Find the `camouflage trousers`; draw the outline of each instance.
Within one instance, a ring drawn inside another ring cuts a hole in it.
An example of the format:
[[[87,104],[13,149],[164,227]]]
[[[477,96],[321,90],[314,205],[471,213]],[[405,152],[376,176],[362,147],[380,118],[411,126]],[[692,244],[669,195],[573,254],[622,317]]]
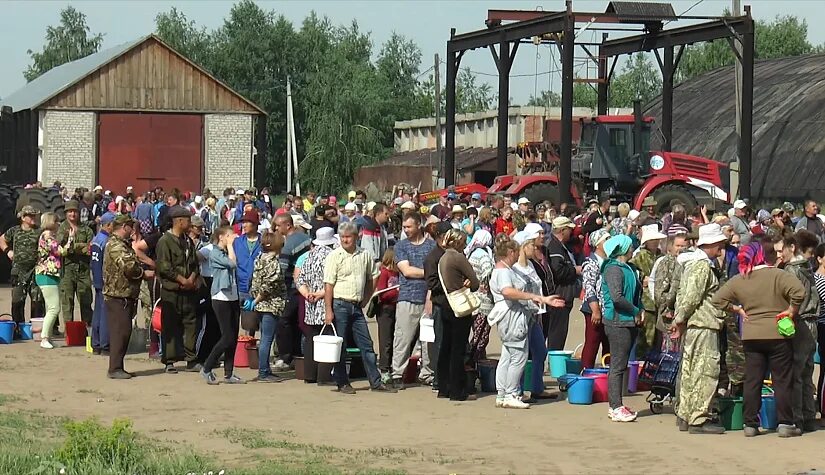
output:
[[[805,423],[815,422],[817,409],[815,400],[816,388],[813,382],[814,365],[813,360],[813,354],[816,350],[817,334],[817,325],[815,319],[808,318],[804,319],[799,318],[796,323],[796,333],[792,340],[793,344],[793,378],[792,405],[794,422],[799,428]]]
[[[721,362],[719,381],[718,388],[724,389],[741,387],[744,381],[745,361],[743,346],[739,330],[738,318],[732,314],[727,314],[725,320],[725,325],[722,330],[721,339],[723,345],[725,357]]]
[[[87,325],[91,325],[93,314],[93,297],[90,270],[86,267],[75,265],[66,265],[63,270],[63,275],[59,283],[61,313],[65,322],[69,322],[74,321],[75,295],[77,299],[82,321]]]
[[[691,425],[701,425],[709,419],[711,406],[716,395],[720,366],[719,332],[715,330],[689,327],[684,334],[679,393],[679,403],[677,407],[677,416],[686,421]]]
[[[34,280],[34,271],[30,270],[25,272],[20,272],[16,270],[11,277],[11,313],[14,322],[21,323],[25,321],[25,306],[27,295],[31,302],[30,314],[31,318],[42,317],[45,315],[45,305],[40,289],[36,284]]]

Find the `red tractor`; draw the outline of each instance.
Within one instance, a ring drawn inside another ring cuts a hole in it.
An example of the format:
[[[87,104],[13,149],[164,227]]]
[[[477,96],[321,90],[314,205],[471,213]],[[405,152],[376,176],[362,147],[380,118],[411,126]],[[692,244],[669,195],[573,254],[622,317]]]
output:
[[[727,165],[705,158],[673,152],[650,151],[650,137],[654,119],[643,117],[637,107],[635,115],[600,116],[581,120],[581,135],[572,160],[572,177],[571,196],[580,206],[589,199],[607,195],[615,202],[628,202],[636,209],[640,209],[645,198],[651,195],[657,200],[657,211],[667,208],[671,200],[678,199],[691,209],[699,204],[716,210],[721,203],[729,203],[731,199],[729,192],[730,176]],[[555,204],[559,203],[557,165],[556,157],[550,159],[554,164],[549,171],[517,176],[498,176],[488,193],[502,193],[516,197],[524,196],[534,203],[547,200]]]

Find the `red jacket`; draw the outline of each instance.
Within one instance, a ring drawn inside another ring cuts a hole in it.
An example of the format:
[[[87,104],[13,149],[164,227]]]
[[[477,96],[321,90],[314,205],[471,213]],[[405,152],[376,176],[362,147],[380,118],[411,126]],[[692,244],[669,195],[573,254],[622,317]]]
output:
[[[398,285],[398,272],[390,270],[385,267],[381,267],[376,290],[382,290],[393,286]],[[379,295],[379,301],[384,305],[396,305],[399,293],[399,289],[397,287],[396,289],[384,292]]]

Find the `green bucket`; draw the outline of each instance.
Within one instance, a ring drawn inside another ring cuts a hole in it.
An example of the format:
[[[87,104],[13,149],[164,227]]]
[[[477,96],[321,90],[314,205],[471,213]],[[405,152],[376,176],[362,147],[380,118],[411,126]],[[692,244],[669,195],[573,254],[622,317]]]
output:
[[[522,377],[522,390],[528,392],[532,392],[532,368],[533,362],[532,360],[528,360],[525,367]]]
[[[723,427],[727,430],[742,430],[744,426],[743,409],[743,398],[731,398],[727,397],[718,399],[720,420]]]

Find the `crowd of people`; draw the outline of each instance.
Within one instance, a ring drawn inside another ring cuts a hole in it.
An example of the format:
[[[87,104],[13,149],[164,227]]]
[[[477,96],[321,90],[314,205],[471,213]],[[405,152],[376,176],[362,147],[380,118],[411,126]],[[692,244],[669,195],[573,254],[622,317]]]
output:
[[[288,196],[277,206],[267,191],[225,189],[221,196],[154,190],[136,196],[130,186],[122,196],[99,187],[66,195],[65,221],[26,205],[19,213],[20,223],[0,236],[0,249],[12,259],[12,317],[22,323],[27,295],[32,301],[32,316],[45,316],[40,346],[49,350],[78,305],[81,318],[89,328],[94,353],[109,355],[108,378],[133,378],[122,366],[136,313],[148,324],[154,311],[160,311],[160,332],[150,331],[149,355],[160,358],[166,372],[198,371],[208,385],[245,383],[232,370],[238,333],[258,337],[259,364],[256,382],[275,383],[302,358],[306,384],[332,384],[343,394],[354,394],[346,366],[347,348],[358,348],[372,391],[395,392],[407,388],[404,379],[413,354],[420,354],[419,384],[431,386],[438,397],[457,401],[476,400],[474,371],[486,354],[492,327],[503,344],[496,372],[496,408],[526,409],[535,400],[558,396],[545,390],[543,362],[548,351],[565,349],[573,302],[579,298],[585,321],[581,359],[584,368],[595,368],[598,352],[610,355],[608,382],[609,418],[617,422],[633,422],[638,415],[622,403],[622,388],[628,362],[667,352],[681,354],[676,412],[678,429],[695,434],[722,434],[713,403],[718,396],[744,397],[745,436],[758,435],[762,385],[768,373],[775,393],[780,437],[791,437],[815,430],[823,399],[823,375],[813,384],[813,357],[825,336],[825,227],[817,203],[808,200],[800,217],[790,202],[774,210],[753,210],[742,200],[724,214],[676,200],[659,205],[651,196],[638,211],[608,198],[590,200],[586,208],[498,196],[444,194],[430,207],[414,193],[402,193],[386,202],[369,201],[363,191],[350,191],[345,199],[327,195]],[[337,364],[315,363],[312,339],[331,325],[346,341]],[[422,319],[432,319],[435,341],[418,341]],[[379,341],[377,354],[366,323],[376,317]],[[523,375],[533,391],[523,391]],[[528,360],[532,360],[531,374],[524,375]],[[222,364],[223,379],[213,373]]]

